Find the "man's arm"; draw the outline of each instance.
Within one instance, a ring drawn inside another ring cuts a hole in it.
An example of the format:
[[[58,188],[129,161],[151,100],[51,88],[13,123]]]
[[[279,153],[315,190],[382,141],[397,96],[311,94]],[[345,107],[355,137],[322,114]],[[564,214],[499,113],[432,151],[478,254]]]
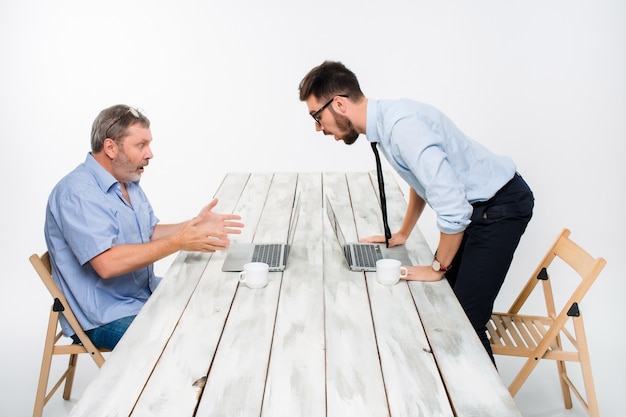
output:
[[[411,188],[410,190],[409,199],[403,223],[398,232],[393,233],[388,245],[391,247],[404,244],[410,235],[413,229],[424,209],[425,205],[425,201]],[[360,239],[360,242],[365,243],[385,243],[385,235],[373,235]]]
[[[111,278],[138,270],[180,250],[207,252],[226,249],[231,244],[227,234],[238,234],[243,224],[239,222],[240,216],[236,215],[212,213],[211,209],[218,203],[216,198],[211,203],[202,209],[199,215],[191,220],[177,224],[156,225],[150,242],[137,244],[126,244],[114,246],[91,259],[90,263],[99,276],[105,279]]]
[[[90,260],[92,266],[101,278],[107,279],[130,273],[153,263],[180,250],[208,252],[225,249],[230,243],[226,232],[218,232],[199,227],[190,221],[176,232],[146,243],[116,245],[98,255]]]
[[[413,188],[410,188],[409,193],[409,199],[403,223],[398,233],[403,236],[403,240],[406,241],[410,235],[418,220],[420,218],[425,206],[425,200],[418,195]]]

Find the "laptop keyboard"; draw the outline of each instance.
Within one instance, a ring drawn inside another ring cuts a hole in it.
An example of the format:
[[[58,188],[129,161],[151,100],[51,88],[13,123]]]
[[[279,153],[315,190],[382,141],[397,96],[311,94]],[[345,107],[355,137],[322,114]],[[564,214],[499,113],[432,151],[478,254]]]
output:
[[[275,268],[280,266],[281,250],[283,246],[282,244],[257,244],[254,248],[252,259],[253,262],[263,262],[268,264],[270,268]]]
[[[354,245],[355,260],[355,264],[359,267],[375,268],[376,264],[376,261],[382,258],[379,246],[377,245],[357,244],[359,245]]]

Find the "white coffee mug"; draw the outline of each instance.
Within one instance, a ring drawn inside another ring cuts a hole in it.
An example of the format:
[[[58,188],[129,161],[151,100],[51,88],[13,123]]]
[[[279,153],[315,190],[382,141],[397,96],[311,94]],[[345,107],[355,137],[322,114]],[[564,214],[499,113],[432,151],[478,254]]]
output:
[[[377,280],[380,284],[385,285],[395,285],[401,278],[405,278],[408,274],[408,268],[401,266],[401,261],[394,259],[381,259],[376,262],[376,274]]]
[[[239,281],[245,283],[247,287],[256,289],[265,287],[268,282],[268,278],[269,268],[268,264],[260,262],[251,262],[245,264],[242,271],[239,274]]]

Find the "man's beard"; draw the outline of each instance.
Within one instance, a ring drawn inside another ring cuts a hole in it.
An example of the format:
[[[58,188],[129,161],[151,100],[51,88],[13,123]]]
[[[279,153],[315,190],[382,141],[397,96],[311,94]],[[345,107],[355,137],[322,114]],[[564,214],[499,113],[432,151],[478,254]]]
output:
[[[117,172],[116,177],[120,175],[123,177],[120,182],[135,182],[140,180],[141,174],[138,169],[148,164],[138,167],[134,165],[125,153],[121,145],[118,159],[112,162],[113,168]]]
[[[354,143],[358,139],[359,135],[351,121],[347,118],[335,112],[331,106],[331,111],[335,119],[336,124],[339,129],[344,132],[342,136],[338,136],[346,145],[350,145]]]

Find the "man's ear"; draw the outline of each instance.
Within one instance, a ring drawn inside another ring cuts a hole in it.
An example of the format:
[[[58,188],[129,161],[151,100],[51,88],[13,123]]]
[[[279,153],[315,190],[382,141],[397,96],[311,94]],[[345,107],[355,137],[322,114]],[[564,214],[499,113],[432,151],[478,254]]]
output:
[[[103,149],[104,153],[108,156],[109,159],[114,159],[117,157],[119,150],[119,146],[117,142],[110,138],[106,138],[104,141],[103,145]]]
[[[345,114],[346,113],[348,108],[347,105],[348,103],[347,98],[341,96],[337,96],[334,104],[336,105],[337,109],[341,114]]]

